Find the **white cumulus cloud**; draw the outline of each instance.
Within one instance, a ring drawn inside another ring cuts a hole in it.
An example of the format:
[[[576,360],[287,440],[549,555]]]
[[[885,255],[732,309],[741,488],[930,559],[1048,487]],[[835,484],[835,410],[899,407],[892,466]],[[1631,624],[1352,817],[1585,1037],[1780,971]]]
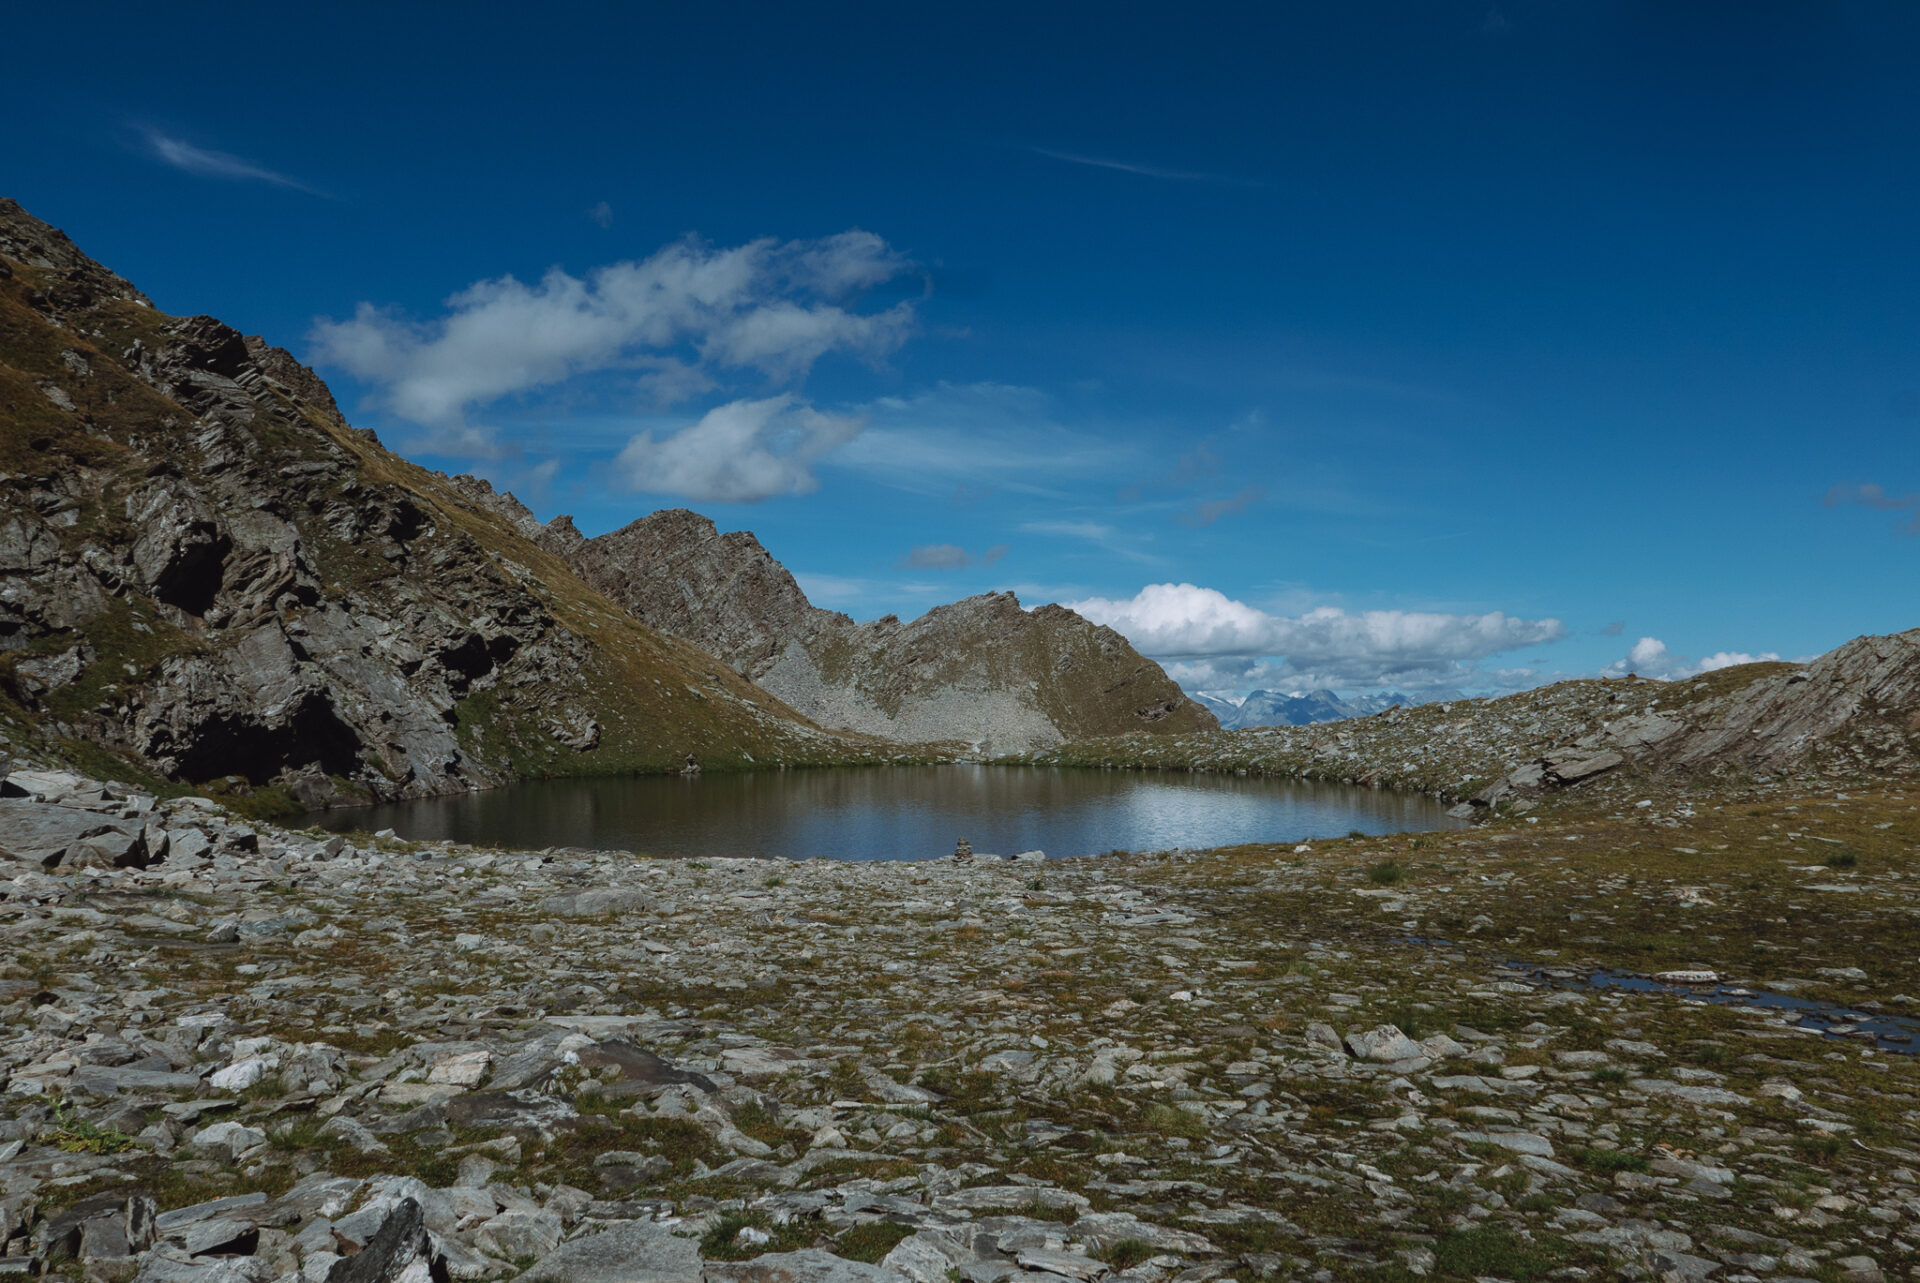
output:
[[[556,267],[533,284],[508,275],[478,282],[448,297],[441,317],[416,322],[363,302],[349,320],[320,319],[311,331],[315,362],[340,368],[375,388],[377,402],[395,415],[446,436],[480,406],[600,371],[638,369],[634,389],[655,402],[713,387],[710,370],[753,370],[779,382],[797,379],[829,351],[878,362],[909,337],[916,319],[911,301],[874,313],[858,312],[853,295],[909,269],[909,260],[873,233],[855,230],[819,240],[781,242],[769,237],[724,250],[688,238],[645,259],[617,262],[576,277]]]
[[[1291,617],[1270,614],[1211,589],[1187,583],[1149,585],[1129,599],[1092,598],[1066,603],[1083,616],[1114,628],[1150,657],[1171,661],[1191,680],[1237,685],[1258,675],[1303,687],[1324,686],[1342,689],[1452,685],[1471,679],[1470,665],[1492,655],[1557,640],[1566,634],[1558,619],[1527,620],[1498,612],[1477,615],[1383,610],[1353,612],[1325,606]]]
[[[1668,661],[1668,650],[1664,642],[1652,637],[1641,637],[1629,650],[1626,657],[1626,663],[1649,670],[1666,667]]]
[[[1603,669],[1604,676],[1621,676],[1631,673],[1639,676],[1667,680],[1677,680],[1744,664],[1780,661],[1782,656],[1774,652],[1751,653],[1725,650],[1696,659],[1674,655],[1662,640],[1652,637],[1641,637],[1628,651],[1627,656]]]
[[[864,425],[859,418],[824,414],[786,394],[766,399],[734,401],[709,411],[693,425],[660,439],[650,429],[632,437],[614,461],[619,481],[632,491],[680,495],[697,501],[750,503],[781,495],[809,493],[819,487],[810,467],[824,454],[858,435]]]

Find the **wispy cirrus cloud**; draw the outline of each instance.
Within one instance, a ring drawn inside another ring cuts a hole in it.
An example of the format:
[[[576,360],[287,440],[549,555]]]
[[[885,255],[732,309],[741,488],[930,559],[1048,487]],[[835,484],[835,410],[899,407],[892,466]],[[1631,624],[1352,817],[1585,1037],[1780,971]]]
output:
[[[861,408],[871,427],[832,460],[834,466],[854,470],[877,482],[912,493],[947,496],[960,503],[999,490],[1052,498],[1064,497],[1061,479],[1109,476],[1139,466],[1139,450],[1122,439],[1061,424],[1051,397],[1034,388],[989,382],[962,384],[942,382],[911,396],[879,398]]]
[[[895,562],[895,569],[934,570],[952,570],[977,566],[993,566],[1003,559],[1010,549],[1007,544],[997,544],[986,549],[976,557],[961,546],[949,544],[916,545]]]
[[[1198,171],[1189,171],[1037,146],[1028,148],[1034,154],[1065,163],[1123,173],[1165,181],[1247,187],[1267,187],[1273,185],[1266,180]]]
[[[1897,495],[1888,493],[1882,486],[1875,484],[1854,485],[1836,484],[1830,488],[1823,502],[1829,508],[1852,505],[1879,511],[1912,511],[1916,516],[1898,527],[1903,534],[1920,534],[1920,491]]]
[[[258,182],[315,195],[325,194],[302,181],[235,155],[194,145],[152,128],[143,131],[153,156],[172,167],[195,176],[231,181]]]
[[[1197,504],[1194,508],[1179,514],[1176,519],[1180,524],[1190,527],[1202,527],[1212,525],[1225,516],[1243,512],[1264,498],[1267,491],[1263,485],[1253,483],[1245,486],[1228,498],[1204,501]]]

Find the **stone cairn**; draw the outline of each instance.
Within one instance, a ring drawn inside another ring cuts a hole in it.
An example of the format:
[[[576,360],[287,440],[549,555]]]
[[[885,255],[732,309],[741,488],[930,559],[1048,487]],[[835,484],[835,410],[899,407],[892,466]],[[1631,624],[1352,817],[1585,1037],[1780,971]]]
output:
[[[963,837],[958,839],[953,858],[956,862],[965,863],[972,861],[973,853],[970,842],[967,838]]]

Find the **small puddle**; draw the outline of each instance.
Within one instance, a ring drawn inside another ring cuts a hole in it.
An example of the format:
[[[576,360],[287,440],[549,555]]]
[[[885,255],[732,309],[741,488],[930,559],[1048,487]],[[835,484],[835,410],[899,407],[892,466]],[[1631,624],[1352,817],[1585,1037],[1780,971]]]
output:
[[[1839,1005],[1740,985],[1722,983],[1691,985],[1658,981],[1646,975],[1603,968],[1578,969],[1508,961],[1498,965],[1520,974],[1525,982],[1564,989],[1622,990],[1666,993],[1699,1002],[1798,1012],[1796,1027],[1834,1038],[1873,1043],[1879,1049],[1893,1054],[1920,1055],[1920,1019],[1872,1014]],[[1460,948],[1456,943],[1439,937],[1402,936],[1402,942],[1422,947]]]
[[[1648,976],[1608,969],[1579,970],[1508,961],[1500,965],[1522,974],[1527,982],[1564,989],[1621,990],[1668,993],[1697,1002],[1798,1012],[1797,1027],[1833,1038],[1872,1044],[1881,1051],[1905,1055],[1920,1054],[1914,1040],[1920,1033],[1920,1020],[1869,1013],[1838,1005],[1739,985],[1723,983],[1692,985],[1659,982]]]

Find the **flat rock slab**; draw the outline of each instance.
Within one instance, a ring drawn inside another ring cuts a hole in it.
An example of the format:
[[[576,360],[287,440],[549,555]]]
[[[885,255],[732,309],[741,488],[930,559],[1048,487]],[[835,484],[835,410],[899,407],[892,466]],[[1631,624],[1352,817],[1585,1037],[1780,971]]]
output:
[[[776,1077],[792,1073],[809,1073],[821,1067],[823,1062],[811,1059],[791,1048],[765,1046],[729,1049],[723,1052],[721,1058],[723,1068],[730,1074],[745,1078],[759,1078]]]
[[[850,1261],[816,1248],[799,1251],[765,1255],[748,1261],[729,1263],[708,1263],[705,1272],[706,1283],[910,1283],[906,1276],[883,1267]]]
[[[702,1269],[697,1239],[674,1233],[675,1227],[655,1222],[636,1221],[614,1226],[603,1232],[572,1240],[556,1248],[522,1276],[525,1283],[702,1283]]]
[[[1456,1138],[1464,1143],[1478,1143],[1494,1145],[1517,1153],[1545,1158],[1553,1158],[1554,1151],[1551,1142],[1545,1137],[1532,1133],[1516,1131],[1500,1131],[1482,1132],[1464,1131],[1456,1134]]]
[[[1084,1213],[1090,1206],[1089,1200],[1083,1196],[1058,1188],[1005,1185],[967,1188],[937,1197],[933,1205],[941,1210],[982,1211],[1016,1211],[1036,1205],[1049,1210],[1071,1209]]]
[[[1105,1263],[1082,1254],[1044,1249],[1023,1249],[1016,1254],[1016,1260],[1025,1270],[1042,1272],[1064,1277],[1091,1281],[1111,1269]]]
[[[113,858],[144,864],[145,850],[142,821],[121,819],[64,806],[21,799],[0,799],[0,855],[50,868],[89,845],[96,845]]]
[[[572,894],[549,897],[544,903],[545,912],[553,915],[574,917],[599,916],[644,910],[652,907],[654,900],[652,896],[642,891],[624,888],[597,888]]]
[[[1634,1079],[1631,1084],[1635,1089],[1645,1093],[1700,1106],[1738,1105],[1748,1103],[1746,1097],[1726,1089],[1679,1083],[1662,1079]]]
[[[211,1200],[160,1214],[155,1223],[158,1232],[165,1235],[197,1222],[218,1217],[229,1217],[246,1209],[264,1207],[268,1200],[267,1194],[257,1192]]]
[[[572,1122],[579,1116],[571,1103],[561,1098],[519,1091],[475,1093],[456,1096],[447,1102],[447,1119],[458,1126],[487,1130],[528,1129],[542,1131]]]
[[[712,1081],[701,1074],[677,1068],[661,1057],[624,1039],[614,1038],[578,1050],[574,1055],[581,1066],[593,1071],[602,1094],[623,1095],[618,1088],[647,1089],[678,1085],[691,1085],[711,1094],[719,1090]],[[617,1076],[610,1084],[604,1071],[615,1070]]]

